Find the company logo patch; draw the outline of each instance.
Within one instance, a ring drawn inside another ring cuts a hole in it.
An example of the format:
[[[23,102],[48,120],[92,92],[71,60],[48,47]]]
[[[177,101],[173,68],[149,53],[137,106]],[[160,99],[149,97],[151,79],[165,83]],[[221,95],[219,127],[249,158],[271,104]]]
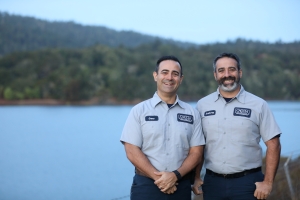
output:
[[[209,116],[217,114],[216,113],[216,111],[214,110],[209,110],[211,111],[206,111],[204,114],[204,116]]]
[[[246,117],[250,118],[251,114],[251,109],[246,108],[242,108],[236,107],[234,109],[233,115],[235,116],[239,116]]]
[[[183,122],[193,124],[193,116],[191,115],[182,114],[178,113],[177,115],[177,119],[179,122]]]
[[[145,121],[158,121],[158,116],[146,116],[145,119]]]

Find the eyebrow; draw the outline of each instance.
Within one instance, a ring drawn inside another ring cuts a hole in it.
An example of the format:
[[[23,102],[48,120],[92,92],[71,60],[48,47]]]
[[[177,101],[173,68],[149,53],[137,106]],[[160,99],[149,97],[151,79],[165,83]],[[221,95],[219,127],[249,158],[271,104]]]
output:
[[[169,72],[171,70],[166,69],[162,69],[161,72]],[[171,73],[176,73],[180,74],[180,72],[176,70],[172,70]]]
[[[228,69],[233,69],[231,68],[238,69],[238,67],[236,66],[229,66]],[[221,69],[225,69],[225,67],[221,67],[217,68],[217,70]]]

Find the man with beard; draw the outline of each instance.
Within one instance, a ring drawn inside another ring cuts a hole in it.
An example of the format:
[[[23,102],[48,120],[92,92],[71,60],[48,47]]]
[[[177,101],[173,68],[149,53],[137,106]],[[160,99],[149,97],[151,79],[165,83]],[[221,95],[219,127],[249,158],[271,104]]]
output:
[[[272,113],[264,100],[246,91],[240,83],[242,76],[242,71],[240,67],[240,61],[237,55],[230,53],[224,53],[217,56],[214,60],[213,64],[215,80],[219,83],[219,87],[217,91],[199,100],[197,104],[197,109],[200,113],[202,121],[203,132],[206,140],[206,144],[204,152],[204,159],[206,171],[203,183],[200,177],[200,173],[203,162],[197,166],[195,182],[192,188],[195,194],[203,193],[199,187],[202,185],[204,200],[239,200],[266,199],[271,192],[274,179],[278,166],[279,162],[281,147],[279,138],[281,131],[276,122]],[[264,176],[261,171],[262,161],[262,150],[259,144],[261,137],[267,147],[266,156],[266,166]]]
[[[190,172],[200,161],[203,156],[204,137],[202,131],[200,115],[198,111],[190,105],[180,100],[177,95],[177,91],[183,79],[183,72],[181,63],[175,56],[163,56],[157,61],[155,70],[153,74],[154,79],[157,84],[157,91],[151,99],[144,101],[133,107],[126,121],[120,140],[124,145],[127,157],[135,167],[135,174],[131,190],[131,200],[191,200],[191,192],[190,179],[195,177]]]

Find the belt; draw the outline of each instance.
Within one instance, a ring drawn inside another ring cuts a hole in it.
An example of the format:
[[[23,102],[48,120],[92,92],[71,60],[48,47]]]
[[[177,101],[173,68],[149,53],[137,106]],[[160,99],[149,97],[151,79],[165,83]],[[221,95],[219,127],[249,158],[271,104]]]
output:
[[[185,180],[191,180],[193,178],[193,174],[194,173],[190,172],[189,173],[183,176],[178,182]],[[149,178],[147,175],[140,171],[136,168],[135,169],[135,173],[139,175],[144,176]]]
[[[261,167],[257,167],[259,168],[255,168],[251,169],[236,173],[230,174],[219,174],[212,171],[208,169],[206,169],[206,173],[210,175],[214,175],[220,177],[222,177],[228,179],[235,178],[239,178],[247,175],[253,173],[261,171]]]

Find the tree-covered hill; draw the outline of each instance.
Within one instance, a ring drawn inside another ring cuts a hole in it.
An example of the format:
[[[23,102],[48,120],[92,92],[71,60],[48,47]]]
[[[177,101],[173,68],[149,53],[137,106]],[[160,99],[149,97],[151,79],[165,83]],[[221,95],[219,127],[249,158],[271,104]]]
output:
[[[156,60],[163,55],[175,55],[180,59],[183,65],[184,80],[179,91],[181,99],[185,100],[194,101],[216,90],[217,86],[212,74],[212,61],[217,54],[224,52],[234,52],[240,56],[242,63],[243,77],[241,81],[245,89],[265,99],[288,100],[300,100],[300,42],[284,44],[280,43],[270,44],[239,39],[231,42],[206,45],[190,48],[182,48],[176,45],[167,44],[158,40],[152,43],[129,48],[125,47],[110,47],[102,45],[97,45],[82,49],[64,49],[60,48],[26,52],[11,53],[0,58],[0,99],[5,100],[40,99],[54,99],[72,103],[84,100],[96,99],[96,103],[109,103],[112,99],[118,102],[139,101],[150,98],[156,89],[156,84],[153,80],[152,73],[154,69]]]
[[[83,48],[98,44],[114,47],[122,45],[128,47],[135,47],[141,44],[149,43],[159,39],[163,42],[169,44],[175,44],[184,47],[196,46],[195,44],[176,41],[168,39],[164,39],[131,31],[118,31],[101,26],[86,26],[71,22],[52,22],[31,17],[27,17],[16,15],[12,15],[4,12],[0,12],[0,55],[9,54],[7,53],[22,51],[36,50],[48,48]]]

